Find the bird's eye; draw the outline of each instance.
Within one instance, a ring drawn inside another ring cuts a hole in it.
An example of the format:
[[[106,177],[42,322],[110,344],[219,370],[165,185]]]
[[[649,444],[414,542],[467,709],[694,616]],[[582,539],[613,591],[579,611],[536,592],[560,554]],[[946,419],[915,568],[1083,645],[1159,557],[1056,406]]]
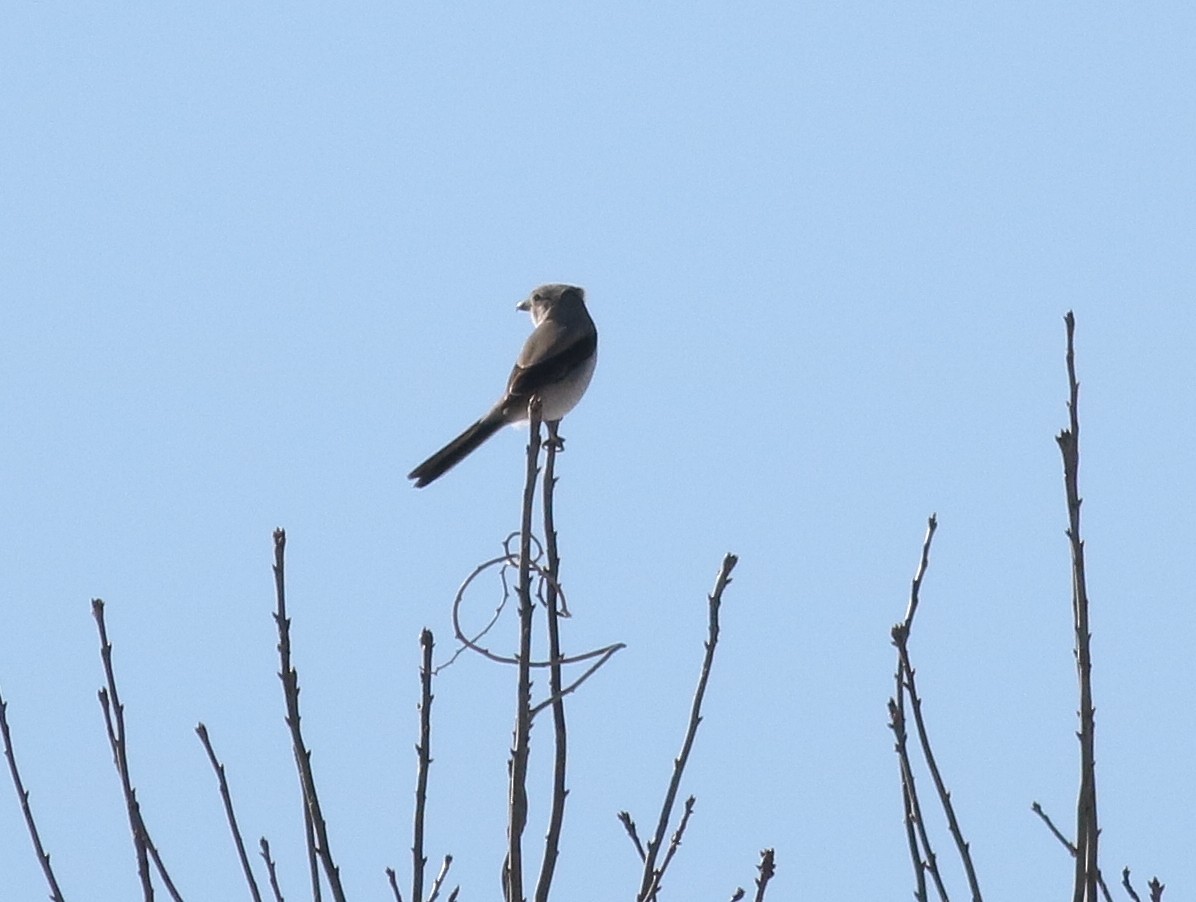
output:
[[[534,293],[532,300],[538,302],[542,301],[543,300],[543,296],[538,293],[536,293],[535,295]]]

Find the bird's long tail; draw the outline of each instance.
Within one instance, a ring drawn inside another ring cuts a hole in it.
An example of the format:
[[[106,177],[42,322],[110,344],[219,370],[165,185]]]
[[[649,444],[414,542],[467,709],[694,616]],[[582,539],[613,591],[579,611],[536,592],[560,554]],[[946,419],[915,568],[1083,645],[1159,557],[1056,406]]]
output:
[[[495,409],[469,427],[457,437],[416,467],[408,474],[408,478],[414,480],[416,488],[422,488],[437,479],[475,450],[503,426],[505,421],[500,410]]]

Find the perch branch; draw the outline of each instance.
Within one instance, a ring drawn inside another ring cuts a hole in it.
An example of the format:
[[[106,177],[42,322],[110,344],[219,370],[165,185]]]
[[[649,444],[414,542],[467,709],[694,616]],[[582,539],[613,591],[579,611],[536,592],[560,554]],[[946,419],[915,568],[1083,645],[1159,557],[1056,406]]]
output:
[[[519,604],[519,639],[516,714],[513,742],[509,764],[508,843],[503,882],[506,902],[524,902],[523,881],[522,835],[527,822],[527,795],[526,791],[530,738],[531,655],[532,627],[534,609],[531,593],[531,551],[532,513],[540,445],[541,411],[540,399],[534,395],[529,404],[529,439],[527,451],[521,526],[518,592]]]
[[[549,895],[559,853],[559,846],[568,791],[566,784],[568,749],[562,673],[559,620],[561,615],[558,605],[563,598],[559,593],[560,562],[554,513],[555,466],[557,453],[563,446],[557,431],[558,420],[546,423],[547,435],[545,465],[543,476],[542,500],[547,571],[551,578],[546,580],[547,592],[545,607],[548,641],[550,699],[544,704],[551,704],[554,730],[554,749],[552,790],[544,853],[534,896],[536,902],[548,902]],[[533,718],[537,709],[530,709],[528,717]]]

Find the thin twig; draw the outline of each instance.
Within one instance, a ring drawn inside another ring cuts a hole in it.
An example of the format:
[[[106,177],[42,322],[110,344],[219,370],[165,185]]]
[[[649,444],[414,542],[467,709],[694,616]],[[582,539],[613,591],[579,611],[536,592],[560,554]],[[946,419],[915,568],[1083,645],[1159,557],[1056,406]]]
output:
[[[246,851],[242,836],[236,820],[231,795],[226,778],[224,765],[219,762],[211,744],[207,728],[202,722],[196,726],[196,732],[208,756],[210,762],[217,776],[219,789],[238,855],[254,902],[261,902],[261,898]]]
[[[510,593],[510,589],[506,576],[506,570],[514,562],[514,566],[518,569],[518,557],[505,550],[503,555],[479,564],[458,589],[451,608],[454,631],[459,644],[450,658],[435,669],[437,674],[445,668],[452,665],[465,650],[471,650],[500,663],[516,664],[515,658],[502,656],[478,644],[481,639],[487,635],[497,622],[506,606]],[[487,624],[472,637],[467,637],[460,621],[460,611],[466,591],[471,583],[482,573],[499,564],[503,565],[498,573],[504,589],[501,600]]]
[[[940,899],[947,899],[946,892],[937,865],[937,859],[926,830],[908,748],[908,736],[905,717],[905,686],[899,663],[896,677],[898,685],[896,698],[889,701],[890,726],[895,736],[895,749],[898,757],[902,791],[904,822],[906,826],[907,843],[915,876],[915,888],[914,897],[917,902],[928,902],[926,874],[930,874],[934,880]]]
[[[533,718],[543,710],[573,692],[612,657],[615,653],[626,647],[624,643],[616,643],[585,654],[585,658],[600,656],[599,660],[589,667],[577,678],[557,692],[532,707],[531,714]],[[574,656],[570,658],[562,658],[560,663],[572,663],[582,656]]]
[[[926,826],[909,751],[906,711],[907,685],[904,660],[899,653],[895,673],[895,696],[889,700],[890,727],[895,734],[895,750],[898,757],[902,790],[903,812],[906,826],[907,842],[915,878],[915,899],[924,902],[928,900],[926,874],[930,875],[941,900],[947,900],[947,893]],[[907,642],[919,604],[921,586],[929,565],[930,550],[937,525],[937,517],[932,514],[929,518],[918,565],[911,583],[910,596],[904,621],[893,627],[891,633],[894,646],[899,649]]]
[[[914,617],[917,611],[920,599],[920,589],[929,565],[929,556],[934,535],[937,529],[937,515],[932,512],[927,522],[927,531],[924,538],[919,561],[911,585],[910,596],[905,617],[902,624],[906,634],[911,631]]]
[[[1065,848],[1073,858],[1077,855],[1076,847],[1057,827],[1049,816],[1042,808],[1040,804],[1035,801],[1030,808],[1039,817],[1054,836]],[[1105,902],[1112,902],[1111,894],[1104,880],[1103,875],[1098,869],[1097,882]]]
[[[1128,894],[1134,902],[1141,902],[1140,897],[1133,887],[1130,881],[1130,868],[1124,867],[1122,874],[1122,884]]]
[[[1091,680],[1091,638],[1084,558],[1084,546],[1080,532],[1080,512],[1082,501],[1078,490],[1080,429],[1078,413],[1079,385],[1076,376],[1074,346],[1075,317],[1070,310],[1065,317],[1067,343],[1066,360],[1069,388],[1069,428],[1062,430],[1057,437],[1063,460],[1065,488],[1069,523],[1067,533],[1071,548],[1073,587],[1073,612],[1075,636],[1075,652],[1080,698],[1080,787],[1077,800],[1076,865],[1073,902],[1095,902],[1099,867],[1098,850],[1099,831],[1097,813],[1095,758],[1095,718]]]
[[[904,669],[904,677],[909,694],[916,730],[927,767],[936,788],[941,806],[947,819],[949,831],[955,841],[958,853],[963,864],[974,902],[981,902],[982,896],[970,853],[970,847],[962,834],[950,795],[943,779],[930,743],[928,732],[922,713],[922,701],[917,691],[913,669],[909,661],[907,648],[902,644],[899,648]]]
[[[318,875],[314,867],[314,859],[318,858],[328,880],[333,897],[338,902],[344,902],[345,898],[339,875],[329,844],[326,824],[322,814],[311,764],[311,753],[304,742],[300,722],[298,674],[291,662],[290,623],[286,608],[284,561],[286,538],[285,530],[277,528],[274,532],[274,571],[276,587],[277,609],[274,615],[279,634],[280,673],[287,712],[285,721],[291,733],[292,747],[304,800],[305,821],[308,839],[309,861],[312,871],[313,899],[319,902],[320,890]]]
[[[708,598],[708,638],[704,644],[705,654],[696,690],[692,702],[689,720],[681,751],[674,761],[673,773],[661,809],[655,832],[647,845],[637,902],[648,902],[650,889],[654,883],[659,884],[663,871],[658,875],[656,864],[667,829],[682,777],[701,719],[701,708],[710,674],[719,635],[719,610],[724,590],[731,580],[730,575],[738,560],[734,554],[727,554],[723,559],[712,594]]]
[[[50,898],[56,902],[65,902],[60,889],[50,863],[50,855],[44,850],[29,802],[29,791],[25,789],[17,764],[11,738],[10,730],[6,715],[7,703],[0,694],[0,735],[2,735],[5,756],[8,762],[10,773],[36,854],[50,889]]]
[[[622,823],[629,837],[633,843],[642,862],[646,857],[645,852],[637,831],[636,826],[629,811],[624,810],[617,813],[618,820]]]
[[[161,859],[145,824],[131,779],[127,755],[127,737],[124,718],[124,707],[119,698],[112,661],[112,646],[107,636],[103,601],[97,598],[92,601],[93,616],[96,621],[101,644],[101,656],[104,667],[107,687],[100,690],[98,694],[115,763],[120,777],[131,827],[145,902],[151,902],[154,895],[148,865],[152,861],[172,899],[183,902]]]
[[[433,882],[432,887],[426,902],[436,902],[453,861],[453,856],[447,853],[444,857],[441,868]]]
[[[764,902],[765,892],[768,884],[775,874],[775,851],[771,847],[761,851],[761,860],[758,866],[759,876],[756,881],[757,887],[755,902]]]
[[[403,902],[402,896],[397,883],[397,876],[394,868],[388,867],[384,869],[388,879],[389,884],[396,902]]]
[[[931,515],[922,549],[922,554],[911,588],[911,594],[905,620],[892,629],[892,640],[898,651],[898,683],[908,691],[916,730],[927,768],[933,781],[966,875],[974,902],[981,902],[982,896],[968,844],[965,839],[931,745],[928,732],[922,712],[922,703],[916,687],[915,674],[908,651],[908,645],[913,619],[918,607],[921,584],[928,566],[930,547],[937,524],[937,516]],[[938,877],[936,867],[927,845],[927,868],[935,878],[941,896],[945,899],[945,890]],[[902,719],[904,722],[904,700],[899,691],[898,706],[902,708]]]
[[[649,899],[655,899],[661,887],[661,881],[668,867],[680,846],[693,811],[697,799],[691,795],[686,800],[683,807],[683,812],[678,825],[671,838],[669,847],[660,867],[655,872],[647,897]]]
[[[1147,884],[1151,894],[1151,902],[1161,902],[1165,885],[1160,882],[1156,876]]]
[[[505,608],[510,593],[505,574],[507,568],[519,569],[520,561],[518,553],[509,552],[478,564],[457,590],[452,607],[452,622],[459,645],[450,658],[435,668],[434,675],[452,664],[466,650],[475,652],[497,663],[517,665],[519,659],[514,655],[503,655],[479,644],[479,640],[490,632]],[[487,570],[500,564],[500,578],[503,584],[503,596],[494,613],[486,625],[471,637],[466,635],[460,620],[460,611],[466,590],[477,577]],[[537,561],[534,553],[528,567],[545,584],[553,586],[562,608],[558,615],[564,617],[563,604],[563,590],[551,572]],[[562,665],[574,664],[605,654],[612,648],[623,647],[619,645],[605,647],[556,659],[555,663]],[[540,660],[532,659],[529,666],[533,668],[548,668],[554,664],[554,659]],[[533,534],[532,543],[539,542]]]
[[[554,733],[553,777],[548,826],[545,839],[545,848],[534,896],[535,902],[548,902],[549,895],[559,853],[559,846],[568,791],[566,784],[568,750],[567,729],[562,682],[561,647],[559,623],[560,616],[558,590],[560,574],[560,564],[554,515],[555,463],[558,450],[563,446],[557,431],[558,420],[546,423],[547,434],[545,466],[543,476],[542,502],[547,569],[552,578],[546,581],[547,593],[545,606],[548,641],[550,703],[552,708]],[[528,712],[529,719],[535,715],[535,708]]]
[[[275,902],[284,902],[277,876],[276,865],[271,856],[269,844],[266,838],[263,836],[260,840],[260,853],[266,864],[270,885],[274,895]]]
[[[419,707],[420,721],[420,738],[416,747],[417,759],[417,782],[413,823],[412,868],[412,902],[423,902],[424,872],[427,860],[424,851],[424,838],[428,780],[431,762],[430,747],[432,691],[432,658],[434,646],[434,638],[432,632],[426,628],[421,631],[420,641],[422,652],[422,661],[420,670],[421,698]]]
[[[531,720],[531,666],[532,625],[534,610],[531,594],[531,549],[532,515],[540,444],[541,404],[538,396],[533,396],[529,404],[529,431],[521,525],[519,583],[519,640],[516,709],[513,744],[509,761],[508,844],[503,873],[503,883],[506,902],[524,902],[522,840],[527,818],[527,781]]]

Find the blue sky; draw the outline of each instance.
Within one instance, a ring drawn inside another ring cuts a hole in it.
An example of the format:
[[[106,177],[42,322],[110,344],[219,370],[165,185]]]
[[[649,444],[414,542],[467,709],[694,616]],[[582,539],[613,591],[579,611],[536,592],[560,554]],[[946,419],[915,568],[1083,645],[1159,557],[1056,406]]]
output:
[[[202,719],[227,765],[247,835],[271,838],[289,899],[304,889],[299,810],[275,670],[270,530],[287,527],[295,651],[309,740],[346,886],[355,899],[384,897],[383,867],[408,861],[419,629],[431,626],[447,656],[454,589],[517,523],[524,436],[506,430],[441,482],[416,493],[403,474],[493,403],[529,325],[513,304],[545,280],[583,284],[600,331],[600,363],[587,399],[566,421],[558,509],[574,650],[620,641],[628,645],[572,702],[573,768],[558,895],[579,902],[634,896],[636,861],[614,812],[652,821],[679,742],[705,635],[705,597],[724,551],[740,554],[704,721],[685,786],[699,805],[666,887],[671,899],[723,898],[752,879],[759,848],[777,847],[776,898],[905,898],[912,888],[886,710],[894,662],[887,631],[902,616],[928,513],[941,521],[912,646],[928,718],[985,890],[994,898],[1058,897],[1070,883],[1070,862],[1028,811],[1034,799],[1067,824],[1077,782],[1065,505],[1055,433],[1066,423],[1063,313],[1076,311],[1105,870],[1159,875],[1177,899],[1196,892],[1191,654],[1196,304],[1196,16],[1189,4],[601,4],[121,5],[10,3],[0,23],[0,406],[0,682],[41,829],[68,897],[131,898],[137,879],[95,695],[102,679],[89,599],[104,597],[131,731],[133,773],[150,827],[187,898],[234,898],[243,892],[209,769],[191,729]],[[467,657],[437,681],[429,853],[452,851],[466,898],[497,898],[513,675]],[[11,792],[0,791],[0,867],[15,899],[45,893]],[[543,778],[547,731],[533,748]]]

